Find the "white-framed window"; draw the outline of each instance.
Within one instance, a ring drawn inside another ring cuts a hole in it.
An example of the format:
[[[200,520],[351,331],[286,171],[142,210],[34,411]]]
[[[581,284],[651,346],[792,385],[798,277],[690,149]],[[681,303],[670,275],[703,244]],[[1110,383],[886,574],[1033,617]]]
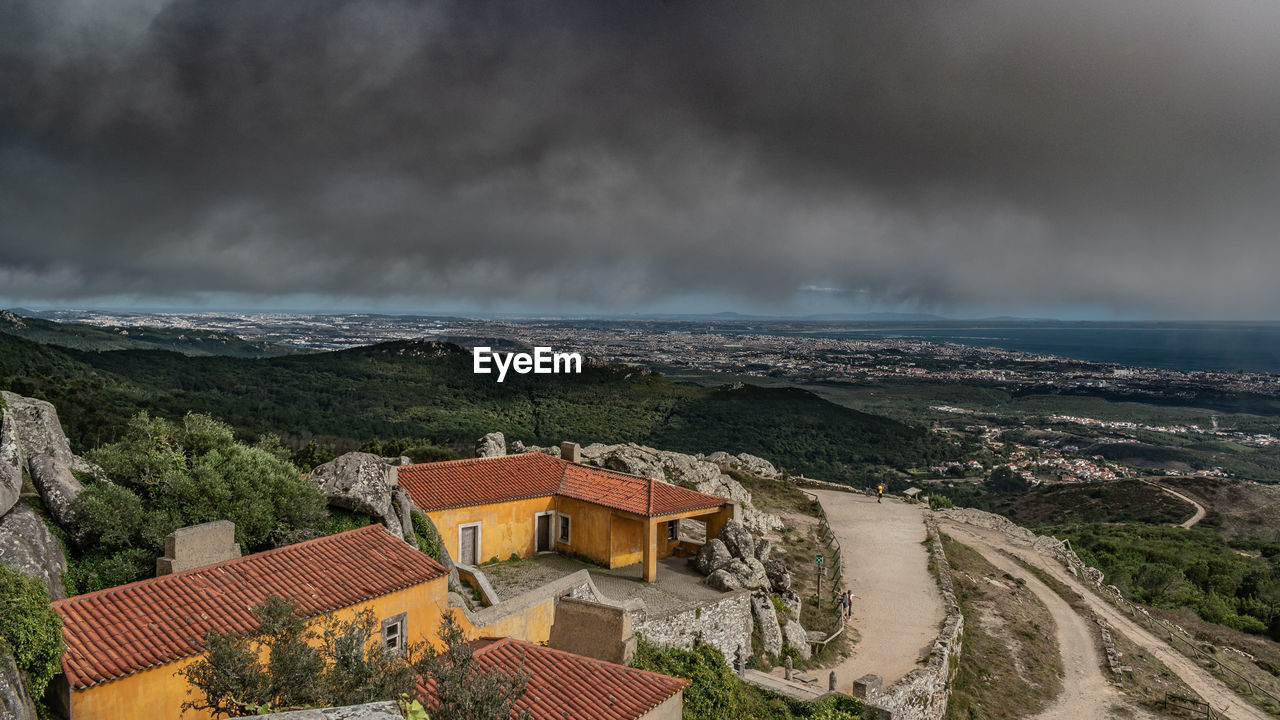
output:
[[[403,613],[383,620],[381,629],[382,637],[382,646],[386,651],[398,654],[404,652],[406,645],[406,631],[407,613]]]
[[[571,543],[571,519],[569,515],[558,514],[557,531],[557,541],[563,543]]]
[[[679,520],[672,520],[667,522],[667,537],[668,541],[674,542],[679,540]]]

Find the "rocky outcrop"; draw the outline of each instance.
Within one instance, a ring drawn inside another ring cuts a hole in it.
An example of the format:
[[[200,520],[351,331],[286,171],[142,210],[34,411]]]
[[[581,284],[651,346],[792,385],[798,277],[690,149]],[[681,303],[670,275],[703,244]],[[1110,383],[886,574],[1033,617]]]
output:
[[[754,594],[751,601],[753,617],[759,629],[762,648],[765,654],[774,657],[781,655],[783,648],[783,635],[774,604],[767,594]]]
[[[500,457],[508,454],[506,441],[502,432],[493,432],[485,435],[476,442],[476,458]]]
[[[69,530],[74,529],[74,513],[72,503],[84,488],[67,464],[57,457],[34,455],[29,458],[28,466],[33,483],[39,492],[47,510],[57,524]]]
[[[58,542],[36,513],[24,503],[19,503],[0,519],[0,562],[14,571],[37,578],[45,583],[52,600],[66,597],[62,576],[66,569],[66,561]]]
[[[741,581],[727,569],[721,569],[715,571],[706,578],[705,582],[711,587],[724,592],[729,592],[744,589]]]
[[[738,589],[742,588],[767,592],[780,582],[771,578],[764,562],[760,560],[759,555],[769,555],[772,546],[766,541],[757,538],[739,522],[730,519],[717,537],[708,541],[690,561],[691,565],[701,573],[708,575],[707,584],[722,590]],[[785,583],[788,588],[791,580],[784,567],[780,569],[775,568],[775,575],[782,574],[786,575]]]
[[[723,541],[717,538],[705,543],[693,559],[693,565],[701,574],[710,575],[718,570],[728,567],[733,558]]]
[[[733,557],[744,559],[755,556],[755,538],[749,530],[742,524],[735,520],[728,520],[718,537],[725,545]]]
[[[807,633],[805,629],[798,621],[790,617],[782,628],[782,632],[786,645],[796,649],[802,657],[807,660],[811,658],[812,652],[808,642]]]
[[[22,475],[22,463],[13,424],[7,415],[0,419],[0,516],[8,512],[18,500],[21,490],[23,480]]]
[[[763,563],[769,561],[772,553],[772,542],[764,538],[757,538],[755,541],[754,556]]]
[[[0,720],[38,720],[35,707],[24,686],[21,674],[18,670],[13,658],[8,653],[0,653]]]
[[[581,449],[582,462],[618,471],[644,476],[694,489],[700,492],[730,499],[738,505],[741,511],[740,521],[757,534],[782,528],[782,522],[777,516],[760,511],[753,505],[751,494],[739,482],[723,472],[721,466],[703,457],[656,449],[632,443],[611,445],[594,443]],[[539,451],[560,457],[560,449],[526,446],[517,441],[511,444],[511,452]],[[740,456],[731,456],[726,453],[712,453],[716,457],[722,456],[741,464]],[[771,467],[765,460],[753,459]]]
[[[779,477],[779,472],[773,464],[762,458],[745,453],[740,453],[735,456],[720,452],[707,457],[708,460],[718,465],[736,468],[767,479],[773,479]]]
[[[38,455],[52,457],[61,461],[74,471],[98,474],[98,469],[88,462],[72,453],[67,439],[59,422],[56,409],[50,402],[24,397],[7,391],[0,393],[4,406],[5,423],[11,423],[19,455],[19,467],[25,467],[32,456]]]
[[[369,453],[351,452],[313,469],[310,480],[312,484],[327,496],[329,504],[368,514],[380,518],[392,533],[399,537],[404,537],[403,529],[392,503],[392,491],[391,464],[381,457]]]
[[[777,593],[785,593],[790,589],[791,581],[791,576],[786,566],[782,562],[770,560],[764,563],[765,572],[769,580],[771,589]]]

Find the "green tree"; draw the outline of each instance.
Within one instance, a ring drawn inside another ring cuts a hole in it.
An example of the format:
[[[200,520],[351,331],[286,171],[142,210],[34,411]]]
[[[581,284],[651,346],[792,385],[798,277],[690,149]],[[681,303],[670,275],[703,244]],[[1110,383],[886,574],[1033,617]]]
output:
[[[269,437],[252,446],[237,443],[230,428],[207,415],[189,414],[177,423],[140,412],[129,423],[122,439],[89,453],[89,457],[103,468],[111,483],[90,483],[72,504],[79,520],[75,541],[80,553],[71,559],[68,575],[80,593],[145,578],[167,535],[182,526],[226,519],[236,524],[236,540],[249,552],[270,548],[299,531],[314,531],[326,519],[325,497],[309,484]]]
[[[296,602],[274,596],[253,610],[259,624],[257,634],[211,633],[205,637],[206,656],[180,671],[193,689],[194,698],[184,703],[183,708],[212,712],[215,717],[310,707],[349,705],[396,698],[413,692],[416,678],[412,663],[413,648],[402,654],[382,648],[377,618],[366,609],[349,620],[339,620],[329,614],[315,621],[301,616]]]
[[[689,720],[734,720],[743,716],[746,703],[737,680],[721,652],[712,645],[700,645],[692,650],[662,647],[650,643],[641,636],[631,666],[641,669],[682,678],[690,681],[691,685],[685,690],[683,717]]]
[[[496,670],[483,671],[478,666],[471,646],[451,614],[446,613],[439,631],[440,649],[427,649],[415,666],[430,691],[424,705],[430,718],[438,720],[529,720],[529,712],[515,710],[516,702],[527,690],[527,676],[521,667],[513,673]]]
[[[1007,466],[1002,465],[993,470],[987,480],[986,486],[991,493],[1006,493],[1021,492],[1027,490],[1027,483],[1013,470]]]
[[[33,698],[40,699],[53,676],[60,671],[60,662],[63,652],[62,625],[60,619],[50,606],[50,598],[43,582],[0,565],[0,616],[4,617],[0,625],[0,653],[11,654],[19,671],[25,676],[27,689]]]

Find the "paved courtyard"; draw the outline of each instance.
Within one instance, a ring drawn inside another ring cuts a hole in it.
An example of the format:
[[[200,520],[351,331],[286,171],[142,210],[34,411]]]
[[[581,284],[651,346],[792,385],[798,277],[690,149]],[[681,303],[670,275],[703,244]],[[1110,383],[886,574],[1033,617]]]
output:
[[[582,569],[589,571],[596,586],[606,597],[618,601],[634,598],[643,599],[650,617],[661,615],[721,597],[723,593],[702,583],[703,576],[689,566],[686,558],[669,557],[658,561],[658,583],[646,583],[641,580],[641,563],[611,570],[573,558],[556,554],[547,554],[524,559],[486,565],[481,568],[501,599],[505,600]]]

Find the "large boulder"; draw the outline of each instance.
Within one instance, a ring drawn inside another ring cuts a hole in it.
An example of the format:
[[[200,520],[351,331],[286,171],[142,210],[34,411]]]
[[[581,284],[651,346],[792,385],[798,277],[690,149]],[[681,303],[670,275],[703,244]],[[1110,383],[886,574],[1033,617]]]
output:
[[[392,503],[392,483],[390,477],[390,464],[383,458],[369,453],[351,452],[313,469],[310,480],[312,484],[327,496],[329,504],[360,512],[380,518],[394,535],[403,538],[403,529]]]
[[[776,594],[787,609],[790,617],[799,618],[802,610],[802,603],[800,598],[795,591],[789,589],[780,592],[775,591]]]
[[[38,720],[35,707],[24,686],[21,674],[18,670],[12,656],[6,652],[0,654],[0,720]]]
[[[100,471],[90,463],[72,453],[67,439],[60,424],[55,407],[50,402],[24,397],[7,391],[0,393],[4,407],[5,423],[11,423],[18,450],[20,467],[26,466],[30,457],[38,455],[53,457],[62,461],[72,470],[95,474]]]
[[[699,551],[690,561],[701,574],[710,575],[716,571],[727,567],[733,559],[724,542],[718,539],[714,539],[702,546]]]
[[[763,563],[770,560],[772,552],[772,543],[768,540],[764,538],[757,538],[755,542],[754,556]]]
[[[796,620],[793,618],[788,620],[782,627],[782,631],[786,645],[795,648],[805,660],[810,659],[812,654],[811,648],[808,642],[807,633],[804,627]]]
[[[500,432],[493,432],[485,435],[476,441],[476,457],[480,458],[499,457],[507,455],[507,447],[504,435]]]
[[[711,587],[724,592],[727,592],[744,589],[741,583],[728,569],[721,569],[714,572],[706,578],[705,582]]]
[[[785,564],[781,562],[771,560],[764,563],[766,574],[769,580],[771,589],[775,592],[780,593],[788,591],[791,585],[791,576]]]
[[[718,537],[725,545],[733,557],[743,559],[755,557],[755,538],[752,534],[742,523],[731,519],[724,526]]]
[[[26,503],[19,503],[0,519],[0,563],[17,572],[40,579],[46,584],[51,599],[61,599],[66,597],[62,577],[66,570],[66,561],[58,542],[36,513]]]
[[[773,479],[778,477],[779,473],[775,466],[768,461],[756,456],[745,453],[740,453],[735,457],[736,462],[729,461],[744,470],[758,476],[768,479]]]
[[[741,587],[754,590],[767,590],[770,586],[768,578],[763,565],[753,557],[746,560],[734,558],[723,571],[733,576]]]
[[[783,637],[775,607],[769,595],[758,593],[752,595],[751,604],[753,616],[759,628],[762,647],[765,654],[776,657],[781,655],[783,648]]]
[[[67,464],[57,457],[41,455],[32,455],[28,462],[31,478],[52,518],[63,528],[71,530],[74,526],[74,513],[72,503],[84,488]]]
[[[22,463],[16,437],[14,425],[7,415],[0,420],[0,516],[8,512],[17,501],[21,492],[23,479],[22,474]]]

